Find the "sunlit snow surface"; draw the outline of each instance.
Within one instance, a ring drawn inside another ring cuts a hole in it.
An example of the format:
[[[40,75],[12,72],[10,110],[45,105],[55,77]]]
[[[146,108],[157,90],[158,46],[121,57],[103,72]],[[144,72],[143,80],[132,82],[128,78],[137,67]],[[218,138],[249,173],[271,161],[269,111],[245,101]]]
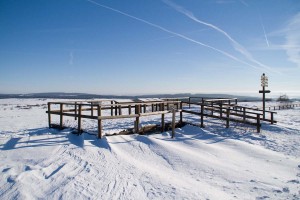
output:
[[[97,131],[97,121],[89,120],[83,120],[83,129],[87,131],[80,136],[72,134],[73,128],[61,130],[49,129],[46,108],[47,101],[58,101],[51,99],[1,99],[0,106],[0,199],[300,199],[300,109],[282,110],[276,115],[277,125],[263,123],[261,133],[256,133],[255,127],[232,123],[227,130],[223,121],[204,118],[205,129],[188,125],[180,129],[176,129],[176,135],[174,139],[170,139],[170,131],[146,136],[134,135],[104,137],[101,141],[94,136]],[[133,126],[133,119],[126,119],[112,121],[107,119],[103,124],[104,133],[112,134]],[[156,117],[145,117],[141,119],[142,125],[160,123],[160,116]],[[64,117],[65,125],[76,128],[78,122],[70,117]],[[200,117],[183,114],[185,120],[198,124]],[[259,105],[256,103],[245,103],[249,106]],[[58,117],[53,117],[54,121],[58,122]],[[171,120],[169,115],[166,120]]]

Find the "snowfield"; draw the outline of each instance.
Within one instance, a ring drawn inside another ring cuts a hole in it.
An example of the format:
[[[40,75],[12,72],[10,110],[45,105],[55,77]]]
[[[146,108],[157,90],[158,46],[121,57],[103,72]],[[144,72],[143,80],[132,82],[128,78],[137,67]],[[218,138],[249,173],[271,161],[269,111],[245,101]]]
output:
[[[83,120],[83,129],[87,131],[79,136],[72,134],[72,128],[62,130],[48,129],[48,124],[46,110],[48,101],[56,101],[52,99],[0,99],[0,199],[175,199],[300,199],[300,108],[279,111],[275,118],[278,122],[275,126],[264,122],[260,133],[256,133],[256,128],[235,123],[231,123],[229,128],[225,129],[225,122],[204,117],[205,129],[190,125],[176,129],[175,139],[171,139],[169,132],[147,135],[130,135],[106,136],[100,140],[96,138],[97,126],[96,120]],[[111,134],[127,128],[133,127],[133,119],[121,119],[113,121],[109,120],[104,121],[103,126],[104,133]],[[160,123],[160,117],[142,117],[142,125]],[[72,117],[65,117],[64,123],[70,127],[76,128],[77,123]],[[195,116],[184,114],[184,120],[199,123],[199,119]]]

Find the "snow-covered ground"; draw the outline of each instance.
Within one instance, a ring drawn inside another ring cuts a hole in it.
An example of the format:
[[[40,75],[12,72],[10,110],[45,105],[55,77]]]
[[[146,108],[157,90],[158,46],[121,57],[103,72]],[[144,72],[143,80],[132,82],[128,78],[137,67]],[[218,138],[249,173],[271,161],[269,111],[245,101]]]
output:
[[[0,107],[0,199],[300,199],[300,109],[282,110],[276,115],[277,125],[271,125],[263,122],[261,133],[256,133],[255,127],[232,123],[229,129],[225,129],[225,123],[219,120],[204,119],[206,127],[202,129],[198,127],[189,125],[176,129],[176,135],[174,139],[170,139],[170,132],[148,135],[131,135],[107,136],[100,140],[93,135],[97,133],[97,123],[92,120],[84,120],[83,127],[87,132],[79,136],[72,134],[72,129],[56,130],[47,128],[46,102],[56,100],[38,99],[1,99]],[[103,125],[104,133],[110,134],[133,126],[133,120],[106,120]],[[160,119],[154,116],[142,118],[142,125],[148,124],[159,123]],[[65,117],[65,124],[75,128],[77,122],[72,118]],[[200,118],[184,114],[184,119],[198,123]],[[257,103],[246,103],[250,106]]]

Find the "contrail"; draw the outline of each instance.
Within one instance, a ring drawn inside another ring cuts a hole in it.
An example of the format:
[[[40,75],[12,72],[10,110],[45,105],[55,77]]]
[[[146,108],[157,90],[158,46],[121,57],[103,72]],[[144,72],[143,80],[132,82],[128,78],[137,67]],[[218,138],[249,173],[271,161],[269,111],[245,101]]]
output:
[[[159,29],[163,31],[171,34],[186,40],[197,44],[208,48],[218,52],[238,62],[249,66],[256,69],[260,69],[258,67],[243,61],[230,54],[226,52],[216,48],[200,42],[190,38],[183,35],[169,30],[165,28],[150,22],[140,18],[134,16],[121,11],[105,5],[103,5],[99,3],[92,0],[85,0],[91,3],[101,7],[112,11],[123,15],[136,20],[153,27]]]
[[[254,59],[252,55],[240,44],[231,37],[228,33],[216,26],[212,24],[202,21],[195,17],[193,13],[180,6],[169,0],[162,0],[163,2],[177,11],[185,15],[189,18],[197,22],[198,23],[208,26],[224,35],[232,43],[234,48],[243,55],[250,61],[269,71],[275,71],[268,66],[267,66]]]
[[[266,34],[264,25],[262,21],[262,17],[260,16],[261,25],[263,30],[266,42],[268,47],[269,47],[269,42]]]
[[[150,40],[150,41],[154,41],[168,39],[173,38],[178,36],[175,35],[170,35],[172,36],[168,36],[160,38]],[[205,31],[210,29],[201,29],[199,30],[187,32],[184,34],[197,33],[195,32],[200,32]]]
[[[242,4],[248,7],[250,6],[243,0],[239,0]]]
[[[265,30],[263,23],[261,23],[263,30],[266,42],[268,47],[269,47],[269,43]]]

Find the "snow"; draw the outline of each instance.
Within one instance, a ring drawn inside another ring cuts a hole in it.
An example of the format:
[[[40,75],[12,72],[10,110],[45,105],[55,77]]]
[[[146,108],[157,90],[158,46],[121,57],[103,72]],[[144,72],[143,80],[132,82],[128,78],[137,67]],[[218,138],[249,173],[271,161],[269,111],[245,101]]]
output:
[[[170,138],[170,132],[148,135],[130,135],[106,136],[100,140],[96,138],[97,126],[94,120],[84,120],[83,127],[87,132],[79,136],[72,134],[72,128],[62,130],[48,129],[47,125],[46,102],[51,101],[62,101],[50,99],[1,99],[0,107],[0,199],[300,199],[300,109],[280,110],[276,116],[277,124],[273,125],[263,122],[261,133],[256,133],[255,127],[231,123],[229,128],[225,129],[225,123],[219,120],[204,118],[205,129],[189,125],[176,129],[175,139]],[[121,119],[116,121],[108,120],[103,122],[104,133],[108,134],[117,132],[126,128],[133,127],[133,119]],[[151,116],[142,118],[142,125],[160,123],[159,117]],[[76,128],[76,120],[66,117],[64,124]],[[184,118],[199,124],[199,117],[184,114]],[[248,103],[250,105],[258,105],[258,103]],[[168,121],[171,117],[166,115]]]

